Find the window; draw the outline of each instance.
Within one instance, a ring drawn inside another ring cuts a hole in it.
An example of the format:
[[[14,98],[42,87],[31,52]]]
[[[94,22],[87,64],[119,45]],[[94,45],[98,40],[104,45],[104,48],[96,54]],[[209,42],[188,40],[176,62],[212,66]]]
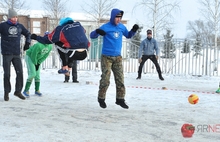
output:
[[[41,30],[39,29],[41,29],[40,26],[40,21],[33,21],[33,33],[37,34],[41,34]]]

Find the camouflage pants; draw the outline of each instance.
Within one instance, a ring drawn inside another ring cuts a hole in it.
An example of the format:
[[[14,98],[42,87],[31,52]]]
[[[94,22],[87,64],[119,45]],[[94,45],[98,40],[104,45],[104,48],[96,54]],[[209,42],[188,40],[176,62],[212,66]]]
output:
[[[102,73],[99,88],[98,97],[101,99],[105,99],[106,95],[106,92],[108,88],[110,83],[110,79],[111,71],[112,70],[114,76],[116,87],[116,98],[119,99],[124,99],[125,93],[124,78],[122,62],[122,57],[120,56],[114,57],[102,55],[101,58],[101,67]]]

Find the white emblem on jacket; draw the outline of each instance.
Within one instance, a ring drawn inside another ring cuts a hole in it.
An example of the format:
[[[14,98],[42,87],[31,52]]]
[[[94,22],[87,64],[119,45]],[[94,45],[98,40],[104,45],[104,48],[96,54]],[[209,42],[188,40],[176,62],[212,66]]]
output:
[[[115,39],[119,38],[120,34],[121,33],[117,31],[115,32],[114,33],[114,38],[117,38]]]
[[[9,34],[13,35],[17,35],[18,34],[18,30],[17,27],[13,26],[11,26],[8,30]]]

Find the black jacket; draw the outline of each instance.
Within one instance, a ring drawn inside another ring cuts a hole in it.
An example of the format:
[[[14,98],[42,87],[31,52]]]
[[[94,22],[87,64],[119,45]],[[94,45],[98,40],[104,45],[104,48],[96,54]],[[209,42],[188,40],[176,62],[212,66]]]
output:
[[[0,24],[1,43],[1,51],[3,55],[19,55],[21,51],[21,47],[20,45],[21,39],[21,35],[24,35],[26,39],[26,42],[30,43],[31,42],[30,35],[31,35],[30,33],[22,24],[18,23],[15,24],[11,23],[8,19],[8,21],[1,23]]]

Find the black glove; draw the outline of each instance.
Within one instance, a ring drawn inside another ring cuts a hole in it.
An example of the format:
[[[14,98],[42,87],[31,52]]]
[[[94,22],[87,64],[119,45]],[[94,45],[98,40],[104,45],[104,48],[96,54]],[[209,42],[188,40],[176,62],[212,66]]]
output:
[[[30,45],[30,43],[29,42],[25,42],[25,44],[23,48],[24,51],[28,50]]]
[[[106,33],[105,31],[100,29],[96,29],[96,33],[97,33],[103,36],[107,34]]]
[[[36,64],[38,65],[35,65],[36,71],[39,69],[40,64]]]
[[[136,23],[131,30],[134,32],[136,32],[139,28],[139,27]]]
[[[37,39],[37,35],[35,34],[31,34],[31,39],[37,40],[35,39]]]
[[[64,46],[63,45],[63,43],[59,41],[60,42],[57,42],[54,44],[60,47]]]

